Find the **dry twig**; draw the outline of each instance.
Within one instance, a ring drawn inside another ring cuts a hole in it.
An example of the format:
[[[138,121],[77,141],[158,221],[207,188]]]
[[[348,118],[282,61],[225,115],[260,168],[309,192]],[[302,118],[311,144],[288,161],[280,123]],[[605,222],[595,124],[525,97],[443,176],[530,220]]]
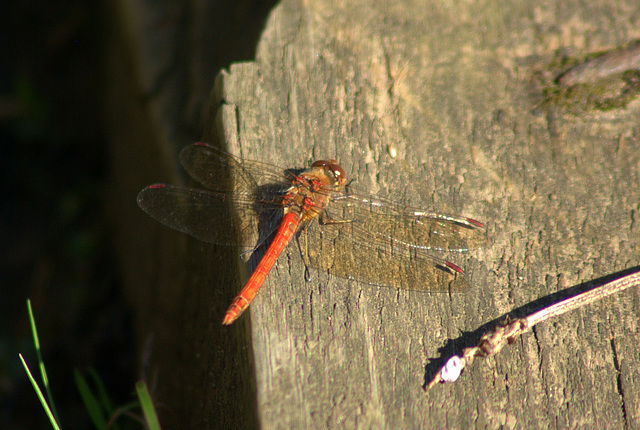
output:
[[[523,318],[512,319],[508,316],[504,321],[489,331],[482,335],[478,345],[463,349],[462,356],[456,355],[452,356],[425,387],[426,392],[439,382],[453,382],[458,379],[463,369],[472,363],[475,357],[487,357],[497,354],[507,344],[513,343],[518,336],[545,320],[579,308],[634,286],[640,286],[640,271],[638,271],[561,301]]]

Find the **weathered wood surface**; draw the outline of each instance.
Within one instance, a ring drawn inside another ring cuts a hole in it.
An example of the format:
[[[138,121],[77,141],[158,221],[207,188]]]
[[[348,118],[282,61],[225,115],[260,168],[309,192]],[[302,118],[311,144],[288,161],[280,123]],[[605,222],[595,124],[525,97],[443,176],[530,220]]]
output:
[[[312,272],[306,283],[303,265],[294,249],[285,252],[247,314],[229,329],[219,325],[225,309],[242,284],[235,251],[207,246],[157,225],[134,208],[135,193],[149,182],[173,180],[178,148],[187,142],[175,132],[184,117],[158,114],[169,107],[161,95],[138,105],[145,124],[124,123],[113,135],[121,140],[114,157],[126,180],[116,186],[130,198],[121,206],[123,257],[141,344],[151,332],[155,335],[147,372],[158,372],[157,398],[164,423],[185,428],[256,426],[267,428],[603,428],[640,428],[640,327],[640,292],[634,289],[540,326],[493,359],[477,361],[454,385],[442,385],[424,394],[425,372],[443,345],[519,307],[560,290],[637,265],[640,258],[640,102],[604,113],[538,109],[540,89],[533,78],[551,64],[558,49],[577,54],[620,46],[640,36],[640,6],[632,0],[615,4],[571,1],[557,4],[486,2],[363,2],[283,1],[270,12],[253,61],[233,65],[216,79],[204,138],[238,155],[287,167],[302,167],[316,158],[335,157],[361,188],[414,205],[467,215],[487,223],[492,244],[485,249],[446,256],[466,269],[473,283],[467,294],[429,294],[373,287]],[[173,65],[197,75],[198,63]],[[131,60],[144,70],[145,64],[134,53]]]

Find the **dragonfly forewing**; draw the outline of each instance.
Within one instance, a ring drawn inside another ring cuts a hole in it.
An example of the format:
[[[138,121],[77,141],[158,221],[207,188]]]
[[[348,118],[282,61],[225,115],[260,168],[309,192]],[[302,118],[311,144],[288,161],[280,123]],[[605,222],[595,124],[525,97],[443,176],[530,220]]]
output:
[[[463,291],[468,288],[468,282],[464,275],[451,268],[447,262],[427,254],[424,249],[409,246],[381,236],[370,234],[366,244],[361,243],[354,247],[354,238],[361,236],[360,228],[355,223],[312,225],[300,234],[300,241],[306,265],[346,279],[353,279],[367,284],[426,291],[449,291],[454,292]]]
[[[366,244],[372,233],[385,240],[391,240],[410,246],[429,250],[450,251],[465,251],[482,247],[486,245],[488,240],[485,227],[477,221],[464,217],[439,214],[401,205],[394,202],[371,196],[363,196],[359,194],[349,193],[333,199],[328,211],[334,219],[352,220],[354,223],[350,232],[353,237],[354,242]]]
[[[254,249],[265,241],[278,226],[283,209],[276,204],[259,205],[251,198],[165,184],[156,184],[145,188],[139,194],[137,200],[140,207],[156,220],[169,227],[192,236],[204,242],[238,247],[243,251]]]
[[[181,163],[190,176],[208,189],[224,193],[233,193],[237,195],[246,197],[255,195],[256,191],[267,186],[278,186],[283,190],[289,187],[295,175],[288,170],[283,170],[269,164],[239,158],[206,144],[197,143],[185,147],[180,154]]]

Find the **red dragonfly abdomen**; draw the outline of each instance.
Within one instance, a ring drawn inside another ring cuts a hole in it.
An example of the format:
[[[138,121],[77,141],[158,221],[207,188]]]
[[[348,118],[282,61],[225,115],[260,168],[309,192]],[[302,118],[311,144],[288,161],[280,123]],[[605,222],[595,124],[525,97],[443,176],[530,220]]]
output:
[[[258,292],[277,259],[296,231],[300,222],[300,216],[294,212],[288,212],[283,218],[280,226],[273,240],[258,265],[240,293],[238,294],[229,307],[222,322],[223,325],[230,325],[245,311]]]

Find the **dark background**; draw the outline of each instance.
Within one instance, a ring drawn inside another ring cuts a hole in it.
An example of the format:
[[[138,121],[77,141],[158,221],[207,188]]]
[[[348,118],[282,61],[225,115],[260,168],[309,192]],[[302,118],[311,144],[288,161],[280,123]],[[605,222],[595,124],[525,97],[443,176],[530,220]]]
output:
[[[37,373],[37,362],[27,318],[26,298],[31,299],[54,398],[64,428],[83,428],[90,424],[74,384],[73,370],[95,367],[114,400],[123,403],[131,399],[138,365],[133,353],[128,310],[121,298],[120,277],[111,242],[113,224],[107,217],[103,205],[108,185],[107,144],[104,134],[102,58],[103,11],[98,2],[72,1],[58,2],[10,2],[4,5],[1,21],[2,76],[0,172],[2,176],[0,236],[2,241],[3,257],[0,261],[2,284],[0,358],[2,362],[0,378],[1,428],[48,428],[48,421],[18,359],[18,352],[22,352],[33,371]]]
[[[3,65],[0,77],[0,172],[2,176],[0,216],[0,238],[1,242],[0,277],[3,298],[0,302],[0,323],[3,328],[0,340],[0,429],[49,428],[48,421],[20,363],[18,353],[22,352],[33,372],[37,372],[37,362],[28,322],[26,299],[31,299],[53,394],[63,428],[85,428],[91,425],[74,383],[73,371],[95,367],[116,406],[133,400],[135,381],[140,378],[143,365],[135,355],[136,347],[132,330],[132,310],[123,299],[121,277],[115,253],[113,212],[108,207],[112,171],[109,166],[108,129],[104,105],[106,84],[103,70],[106,39],[114,29],[110,25],[114,4],[73,0],[51,2],[37,1],[29,2],[8,2],[0,15],[0,46]],[[272,2],[248,1],[238,5],[213,4],[220,25],[211,29],[211,43],[220,49],[207,58],[212,82],[216,71],[234,61],[252,58],[257,38]],[[197,141],[201,130],[196,128],[185,133]],[[115,197],[134,200],[136,195]]]

